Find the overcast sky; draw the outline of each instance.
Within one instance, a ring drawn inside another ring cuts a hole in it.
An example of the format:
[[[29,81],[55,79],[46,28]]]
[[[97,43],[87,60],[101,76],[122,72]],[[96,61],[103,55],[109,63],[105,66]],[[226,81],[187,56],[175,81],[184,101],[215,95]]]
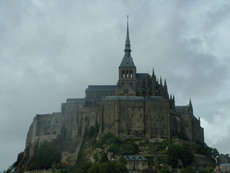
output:
[[[124,54],[124,48],[126,29],[126,15],[130,15],[130,34],[132,54],[138,72],[152,72],[153,66],[157,76],[167,79],[169,92],[175,95],[177,105],[188,105],[190,97],[192,99],[195,116],[201,118],[201,123],[205,131],[205,140],[208,145],[216,148],[222,153],[230,153],[230,117],[229,113],[230,103],[230,56],[230,0],[222,0],[123,0],[110,1],[106,0],[70,0],[66,1],[60,0],[0,0],[0,136],[0,170],[7,169],[16,159],[18,153],[24,150],[27,132],[34,116],[38,114],[58,112],[62,103],[68,98],[84,97],[85,89],[89,84],[116,84],[118,77],[118,67]]]

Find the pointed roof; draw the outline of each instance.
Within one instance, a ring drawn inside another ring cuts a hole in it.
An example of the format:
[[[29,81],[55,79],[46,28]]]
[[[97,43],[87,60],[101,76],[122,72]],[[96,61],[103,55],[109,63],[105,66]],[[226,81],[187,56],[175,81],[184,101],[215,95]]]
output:
[[[125,51],[124,49],[125,54],[119,67],[132,67],[136,68],[134,64],[133,59],[131,56],[131,47],[129,35],[129,30],[128,15],[127,18],[127,31],[126,36],[125,47]]]
[[[153,66],[152,72],[152,76],[155,76],[154,68]]]
[[[189,104],[189,106],[192,107],[192,102],[190,97]]]
[[[188,106],[192,114],[193,112],[193,108],[191,98],[190,98],[189,102],[189,106]]]
[[[165,78],[164,82],[164,86],[167,87],[167,83]]]
[[[126,50],[131,52],[131,49],[130,45],[131,47],[130,42],[129,33],[129,29],[128,16],[127,17],[127,30],[126,37],[125,48],[125,52]]]
[[[160,84],[162,87],[162,79],[160,75]]]

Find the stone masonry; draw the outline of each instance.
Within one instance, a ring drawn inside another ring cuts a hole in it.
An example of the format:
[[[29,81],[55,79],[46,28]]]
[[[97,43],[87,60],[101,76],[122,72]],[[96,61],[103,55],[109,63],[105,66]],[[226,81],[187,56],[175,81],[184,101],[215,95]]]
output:
[[[127,29],[125,45],[125,54],[118,69],[119,73],[117,85],[89,85],[86,91],[85,98],[69,98],[66,102],[61,105],[61,112],[50,114],[36,115],[30,127],[27,137],[24,159],[28,162],[34,154],[34,150],[44,141],[57,143],[65,154],[65,156],[68,160],[68,153],[70,158],[76,161],[78,152],[81,146],[83,137],[86,129],[92,127],[99,126],[99,135],[109,132],[121,137],[157,139],[167,139],[178,138],[182,132],[189,142],[204,142],[204,134],[203,129],[200,125],[200,120],[193,115],[193,109],[191,99],[188,105],[180,106],[175,106],[175,97],[168,94],[168,88],[165,79],[163,83],[161,78],[158,80],[153,71],[151,75],[147,73],[138,73],[131,54],[131,47],[129,35],[129,28],[127,22]]]

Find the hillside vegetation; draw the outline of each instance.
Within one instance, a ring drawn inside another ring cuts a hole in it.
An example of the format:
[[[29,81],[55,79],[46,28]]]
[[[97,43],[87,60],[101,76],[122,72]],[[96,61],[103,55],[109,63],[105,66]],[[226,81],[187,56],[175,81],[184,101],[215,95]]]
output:
[[[58,146],[53,143],[44,142],[40,146],[36,151],[33,158],[30,162],[26,169],[31,170],[38,169],[36,170],[51,169],[56,170],[56,172],[65,173],[125,173],[129,171],[126,168],[126,162],[123,156],[126,155],[141,155],[146,157],[148,161],[148,168],[161,167],[161,171],[169,171],[169,168],[178,168],[178,160],[180,160],[183,168],[192,170],[191,166],[194,165],[194,153],[202,154],[206,156],[210,159],[212,159],[212,156],[216,156],[219,154],[217,150],[209,147],[204,143],[189,144],[183,145],[178,145],[169,140],[155,140],[141,139],[121,138],[116,136],[111,133],[104,134],[103,136],[98,137],[98,127],[92,127],[87,130],[84,139],[82,147],[78,156],[77,162],[75,166],[62,165],[60,162],[61,160],[61,152],[58,147]],[[14,165],[15,166],[21,161],[17,160]],[[158,157],[156,160],[156,154]],[[213,170],[211,166],[211,170]]]

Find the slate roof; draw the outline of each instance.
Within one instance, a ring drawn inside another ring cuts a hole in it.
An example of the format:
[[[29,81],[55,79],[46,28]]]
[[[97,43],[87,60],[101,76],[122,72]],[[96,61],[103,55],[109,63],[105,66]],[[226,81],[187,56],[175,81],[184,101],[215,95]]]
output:
[[[124,68],[129,67],[131,67],[134,68],[132,67],[136,68],[134,64],[133,59],[131,56],[130,52],[126,52],[119,67],[121,68],[122,67],[126,67]]]
[[[188,109],[190,107],[186,106],[175,106],[176,110],[176,112],[183,115],[183,114],[187,114],[191,117],[197,119],[194,115],[190,113]]]
[[[176,106],[175,109],[176,107],[176,112],[181,113],[186,113],[188,110],[188,106]]]
[[[102,91],[115,91],[116,87],[116,85],[89,85],[87,89],[85,90],[88,91],[99,91],[97,92]]]
[[[158,101],[162,99],[162,97],[158,96],[153,96],[145,98],[146,97],[140,96],[106,96],[102,99],[105,100],[122,100],[137,101],[143,101],[145,100]]]
[[[140,160],[147,161],[147,160],[144,156],[138,155],[127,155],[123,156],[125,160],[130,161],[139,161]]]
[[[130,100],[131,101],[132,100],[136,101],[140,100],[138,101],[143,101],[145,98],[141,96],[106,96],[106,97],[102,99],[104,100]]]
[[[149,100],[156,101],[162,100],[164,98],[160,96],[151,96],[147,99]]]
[[[82,98],[67,98],[66,103],[77,103],[85,100]]]
[[[138,78],[142,78],[151,77],[148,73],[136,73],[136,77]]]
[[[125,50],[125,54],[119,67],[120,68],[127,68],[125,67],[131,68],[129,67],[133,68],[136,68],[134,64],[133,59],[131,56],[131,50],[130,46],[131,47],[130,43],[129,32],[128,21],[127,23],[127,30],[126,37],[125,48],[124,52]]]

